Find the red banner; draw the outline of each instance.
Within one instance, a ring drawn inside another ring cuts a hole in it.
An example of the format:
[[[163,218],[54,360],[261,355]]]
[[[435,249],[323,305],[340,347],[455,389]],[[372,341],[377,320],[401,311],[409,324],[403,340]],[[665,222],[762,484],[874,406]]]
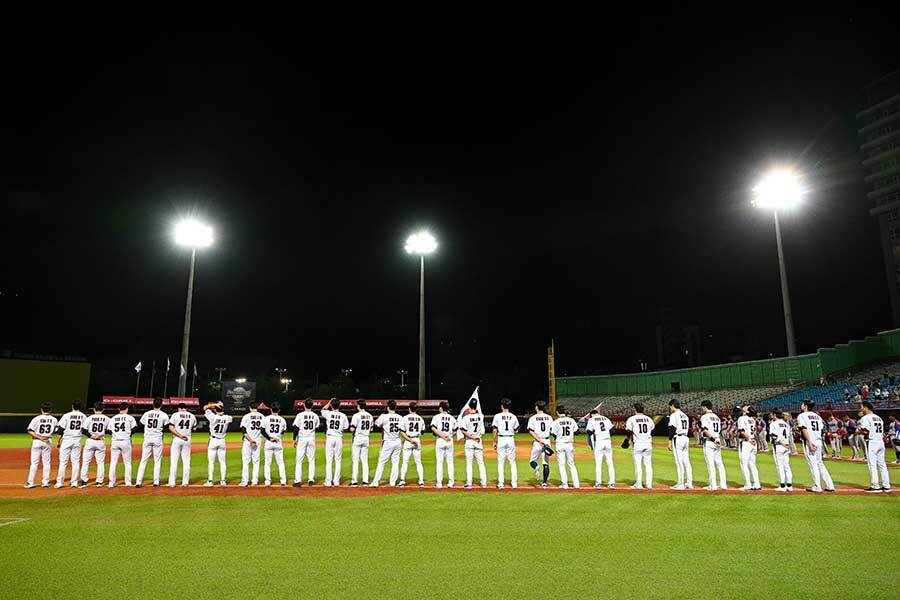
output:
[[[154,398],[146,397],[112,396],[103,396],[102,400],[104,405],[108,407],[118,405],[125,402],[132,406],[151,406]],[[180,403],[183,403],[189,407],[200,407],[199,398],[165,398],[163,401],[163,406],[176,406]]]
[[[424,410],[437,409],[442,400],[396,400],[397,408],[407,408],[411,402],[417,402],[419,408]],[[366,407],[376,409],[385,409],[389,399],[365,399]],[[357,399],[339,399],[343,408],[356,408]],[[330,400],[328,399],[313,399],[313,409],[322,409]],[[295,412],[299,412],[303,410],[305,400],[298,399],[293,402],[293,408]]]

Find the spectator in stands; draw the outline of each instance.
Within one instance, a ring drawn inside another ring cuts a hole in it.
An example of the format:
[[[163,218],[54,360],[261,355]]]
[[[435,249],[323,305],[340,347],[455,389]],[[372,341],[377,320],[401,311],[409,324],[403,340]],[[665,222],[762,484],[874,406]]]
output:
[[[897,403],[900,398],[900,395],[898,395],[898,391],[895,389],[891,389],[890,393],[889,394],[889,402],[892,404]]]
[[[863,401],[868,400],[869,396],[869,386],[865,383],[862,387],[862,391],[861,396]]]
[[[845,388],[843,392],[844,399],[844,403],[850,403],[850,394],[849,390]]]
[[[888,427],[888,436],[895,452],[895,464],[900,464],[900,422],[894,414],[891,414],[889,418]]]

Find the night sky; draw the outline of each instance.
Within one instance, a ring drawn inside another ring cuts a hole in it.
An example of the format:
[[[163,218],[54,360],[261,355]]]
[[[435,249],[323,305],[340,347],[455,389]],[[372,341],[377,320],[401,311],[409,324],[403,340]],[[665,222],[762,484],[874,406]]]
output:
[[[853,117],[864,84],[900,66],[895,24],[878,15],[711,21],[687,14],[668,18],[623,17],[586,30],[472,27],[445,32],[340,32],[321,39],[297,34],[123,32],[3,42],[17,57],[5,74],[4,171],[3,349],[86,356],[97,364],[129,368],[135,361],[179,357],[189,254],[171,243],[170,227],[179,215],[197,214],[214,224],[218,243],[198,256],[191,356],[204,368],[228,366],[231,372],[285,366],[295,376],[331,378],[344,366],[368,377],[417,368],[417,261],[403,252],[404,237],[422,225],[439,237],[440,249],[426,266],[429,368],[436,379],[453,372],[517,382],[499,393],[540,396],[546,345],[556,338],[559,374],[634,371],[641,357],[656,366],[654,328],[660,307],[669,307],[680,322],[698,325],[709,343],[708,356],[759,358],[786,352],[772,218],[750,207],[749,190],[760,171],[779,162],[797,162],[813,188],[802,211],[784,217],[785,248],[800,353],[891,328],[883,261],[860,174]]]

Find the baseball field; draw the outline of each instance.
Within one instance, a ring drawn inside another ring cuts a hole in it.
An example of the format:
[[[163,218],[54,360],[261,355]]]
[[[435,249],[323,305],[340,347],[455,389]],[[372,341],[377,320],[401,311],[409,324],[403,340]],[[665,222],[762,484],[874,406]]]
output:
[[[661,440],[653,455],[656,488],[652,492],[626,490],[634,476],[629,450],[615,449],[618,490],[593,490],[593,457],[586,445],[578,444],[577,465],[585,490],[538,489],[527,463],[525,439],[519,440],[519,490],[418,489],[413,465],[405,488],[239,488],[240,458],[237,435],[229,438],[229,487],[203,488],[206,477],[205,435],[195,435],[190,488],[23,489],[29,444],[25,435],[0,435],[0,598],[75,597],[239,598],[288,595],[323,598],[386,595],[398,598],[443,597],[786,598],[838,598],[863,592],[869,598],[897,598],[898,533],[900,529],[900,493],[863,495],[858,490],[869,485],[865,463],[827,461],[839,492],[829,495],[804,493],[811,478],[802,457],[792,457],[795,493],[668,492],[675,479],[674,461]],[[758,463],[764,488],[778,483],[771,455],[760,453]],[[691,448],[695,487],[707,484],[706,468],[700,450]],[[730,488],[742,485],[735,451],[724,452]],[[427,444],[423,452],[426,481],[434,481],[434,447]],[[464,480],[465,463],[459,445],[456,460],[457,483]],[[294,452],[288,443],[285,454],[289,481],[293,476]],[[345,445],[343,468],[345,482],[350,471],[349,445]],[[496,464],[488,451],[488,479],[496,481]],[[317,476],[321,483],[324,466],[321,445],[317,454]],[[374,442],[368,459],[373,468],[380,444]],[[135,472],[141,439],[135,436]],[[550,483],[558,482],[555,460]]]

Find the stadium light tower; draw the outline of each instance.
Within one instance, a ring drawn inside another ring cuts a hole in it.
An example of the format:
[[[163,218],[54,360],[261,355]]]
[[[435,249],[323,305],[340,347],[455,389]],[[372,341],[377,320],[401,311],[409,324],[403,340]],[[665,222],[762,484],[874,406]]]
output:
[[[213,232],[211,227],[194,219],[189,218],[181,221],[176,224],[173,231],[174,240],[176,244],[191,248],[191,256],[183,335],[183,340],[180,371],[179,376],[178,393],[179,397],[184,397],[187,377],[192,300],[196,252],[198,248],[207,248],[213,243]]]
[[[437,248],[437,240],[427,231],[421,231],[408,236],[405,246],[407,254],[414,254],[420,256],[420,281],[419,298],[420,302],[419,331],[419,359],[418,382],[418,398],[421,400],[425,398],[425,388],[426,384],[425,371],[425,314],[424,279],[424,264],[425,256],[433,253]]]
[[[790,169],[783,168],[773,170],[764,175],[757,185],[753,189],[754,197],[753,204],[758,208],[772,212],[774,216],[777,250],[779,265],[788,356],[796,356],[796,346],[791,305],[789,293],[778,213],[797,208],[803,199],[804,191],[800,176]]]

